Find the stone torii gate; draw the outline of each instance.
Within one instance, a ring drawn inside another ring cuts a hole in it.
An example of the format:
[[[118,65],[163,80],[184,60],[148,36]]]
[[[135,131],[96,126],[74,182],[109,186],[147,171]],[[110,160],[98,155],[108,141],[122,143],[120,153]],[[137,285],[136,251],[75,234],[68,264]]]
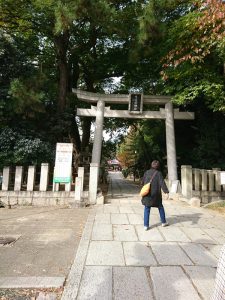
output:
[[[190,112],[180,112],[179,109],[173,109],[173,105],[170,96],[159,96],[145,95],[137,93],[125,95],[126,94],[103,94],[93,93],[75,89],[72,91],[77,94],[78,99],[93,104],[97,103],[97,106],[93,106],[89,109],[77,108],[77,116],[96,117],[94,140],[92,152],[92,160],[90,166],[89,193],[89,200],[92,204],[96,203],[98,179],[101,155],[103,128],[104,117],[122,118],[145,119],[164,119],[166,126],[166,137],[167,157],[168,177],[170,189],[174,183],[177,187],[178,180],[177,169],[175,140],[174,119],[186,120],[190,120],[194,119],[194,113]],[[128,110],[111,110],[110,107],[105,107],[105,103],[118,104],[128,104]],[[161,107],[159,111],[143,111],[143,104],[165,105],[165,109]]]

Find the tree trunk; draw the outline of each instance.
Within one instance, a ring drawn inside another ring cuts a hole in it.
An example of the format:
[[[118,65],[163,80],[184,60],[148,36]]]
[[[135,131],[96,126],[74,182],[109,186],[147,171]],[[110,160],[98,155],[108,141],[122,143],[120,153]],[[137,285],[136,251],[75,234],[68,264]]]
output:
[[[75,112],[74,114],[71,121],[70,132],[69,136],[70,138],[70,142],[73,143],[74,147],[73,155],[74,167],[77,170],[79,163],[80,154],[81,148],[81,144],[79,132],[75,117]]]
[[[67,55],[69,39],[69,31],[67,30],[60,35],[56,35],[54,39],[55,44],[56,48],[58,64],[59,72],[59,92],[58,96],[57,109],[58,113],[62,113],[65,109],[66,105],[66,100],[68,89],[68,75],[69,77],[68,70],[68,66]]]
[[[69,91],[72,91],[72,88],[77,88],[78,81],[80,76],[80,69],[78,61],[78,58],[76,56],[72,55],[69,60],[68,66],[69,70],[69,78],[68,87]]]
[[[88,117],[84,118],[83,117],[82,127],[82,131],[83,133],[81,147],[82,151],[85,151],[85,149],[88,145],[89,147],[90,136],[91,126],[92,118]],[[85,82],[87,87],[87,91],[92,92],[94,92],[95,91],[93,83],[91,79],[90,80],[91,74],[86,73],[84,77]]]
[[[73,116],[71,121],[70,136],[71,141],[74,143],[74,160],[76,168],[77,168],[79,162],[79,158],[81,150],[81,141],[78,126],[76,120],[76,114],[75,110],[76,108],[75,106],[73,109]],[[72,88],[75,87],[76,88],[80,73],[79,65],[78,62],[78,58],[75,56],[70,56],[70,58],[68,64],[68,89],[70,93],[72,92]]]
[[[91,118],[87,117],[85,118],[83,118],[82,127],[83,134],[82,139],[81,147],[81,151],[85,151],[85,149],[89,144],[90,137],[91,123]]]

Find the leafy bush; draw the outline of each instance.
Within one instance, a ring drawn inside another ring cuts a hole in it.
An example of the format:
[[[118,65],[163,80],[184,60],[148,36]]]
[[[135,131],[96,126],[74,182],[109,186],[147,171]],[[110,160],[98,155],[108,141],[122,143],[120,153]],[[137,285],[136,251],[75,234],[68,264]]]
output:
[[[49,162],[49,163],[53,162],[55,154],[51,145],[47,142],[43,141],[39,138],[30,136],[26,136],[17,131],[7,127],[8,128],[4,128],[0,134],[0,138],[1,142],[0,147],[0,167],[18,165],[34,165],[39,164],[43,162]]]
[[[127,169],[122,169],[122,173],[125,179],[126,177],[127,179],[127,177],[129,174],[129,170]]]

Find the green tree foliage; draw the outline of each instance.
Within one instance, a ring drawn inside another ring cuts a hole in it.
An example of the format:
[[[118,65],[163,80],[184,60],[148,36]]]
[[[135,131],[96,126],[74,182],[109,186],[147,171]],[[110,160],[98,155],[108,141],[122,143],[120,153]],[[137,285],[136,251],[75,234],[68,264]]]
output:
[[[175,21],[172,27],[169,28],[167,40],[168,49],[168,53],[163,59],[163,66],[162,75],[164,80],[168,82],[170,92],[176,95],[175,99],[179,104],[191,102],[203,98],[207,106],[214,111],[224,111],[225,107],[225,83],[224,79],[225,39],[225,25],[224,27],[225,5],[220,1],[209,0],[211,1],[201,1],[193,2],[192,10]]]
[[[165,131],[163,122],[159,121],[148,121],[146,120],[130,127],[127,135],[122,142],[121,142],[117,151],[117,157],[121,163],[124,168],[129,168],[138,170],[138,173],[142,176],[145,170],[149,169],[150,164],[152,160],[156,159],[160,161],[163,169],[165,162],[166,153],[165,144]]]
[[[44,94],[41,90],[40,92],[39,86],[37,86],[37,79],[36,77],[36,82],[29,81],[27,84],[22,82],[17,79],[11,81],[10,89],[9,91],[9,95],[11,96],[14,103],[14,111],[19,114],[29,115],[30,114],[34,111],[43,111],[42,102],[44,98]]]
[[[178,1],[180,0],[166,1],[163,0],[159,1],[150,1],[146,6],[145,12],[140,22],[140,32],[139,36],[144,48],[149,47],[152,53],[158,53],[157,60],[158,81],[157,84],[164,93],[176,95],[177,103],[182,104],[197,100],[200,93],[202,98],[205,96],[206,103],[211,109],[223,111],[224,107],[224,73],[223,68],[224,64],[225,34],[224,21],[225,6],[222,1],[213,0],[205,1]]]
[[[80,103],[72,92],[72,88],[79,88],[93,92],[127,93],[131,89],[142,91],[146,94],[171,94],[175,104],[182,110],[191,110],[196,112],[196,120],[192,122],[175,122],[177,151],[179,162],[193,164],[197,167],[206,166],[215,166],[217,161],[222,166],[224,161],[221,154],[225,149],[220,137],[224,134],[223,126],[225,105],[224,70],[224,3],[216,0],[199,1],[187,0],[135,0],[84,0],[46,1],[34,0],[26,1],[0,0],[0,129],[2,133],[6,127],[11,129],[7,132],[14,139],[14,133],[18,132],[20,142],[18,148],[13,145],[6,149],[17,153],[18,161],[33,161],[28,154],[29,150],[24,150],[25,158],[19,148],[24,149],[26,143],[39,158],[36,145],[50,153],[42,156],[52,160],[52,150],[57,142],[74,142],[77,155],[89,144],[92,119],[76,119],[75,108],[79,106],[90,107],[85,103]],[[130,120],[109,119],[105,123],[105,129],[109,131],[121,130],[121,136],[128,127],[133,125],[132,131],[120,146],[120,154],[125,153],[130,165],[136,164],[141,170],[153,159],[158,159],[164,164],[163,158],[166,157],[164,124],[160,121],[150,121],[134,122]],[[103,152],[107,157],[113,155],[120,137],[115,142],[105,143]],[[8,161],[4,146],[1,151],[1,162]],[[12,164],[16,163],[16,157],[9,155]],[[115,106],[111,108],[127,109],[127,106]],[[121,78],[120,82],[115,84],[114,77]],[[82,142],[78,130],[83,130]],[[213,130],[217,130],[218,134],[213,134]],[[213,127],[208,120],[213,120]],[[208,146],[211,139],[213,145]]]
[[[16,112],[13,116],[14,120],[29,116],[35,111],[41,113],[35,115],[35,118],[45,120],[49,125],[49,119],[55,119],[53,123],[53,129],[58,127],[60,129],[57,136],[59,141],[69,141],[74,143],[77,152],[80,152],[80,138],[77,126],[75,122],[75,105],[76,98],[70,94],[73,86],[77,87],[78,77],[82,83],[82,74],[80,74],[79,67],[84,59],[85,53],[83,45],[89,44],[87,52],[90,53],[92,48],[97,44],[98,36],[98,31],[101,32],[104,26],[106,31],[113,12],[107,1],[98,0],[94,4],[90,1],[44,1],[35,0],[28,2],[24,1],[20,1],[21,6],[18,10],[18,3],[9,0],[0,2],[0,27],[2,35],[7,40],[16,40],[11,42],[11,45],[16,48],[16,53],[21,54],[17,49],[17,41],[19,36],[29,44],[30,37],[36,37],[36,42],[32,48],[25,49],[25,58],[30,57],[30,65],[34,68],[32,73],[26,72],[21,68],[17,71],[12,73],[12,78],[7,77],[8,81],[3,83],[5,86],[5,97],[2,102],[1,106],[10,112]],[[91,82],[92,76],[97,77],[94,73],[96,69],[94,66],[92,74],[86,73],[85,89],[94,89],[94,83],[98,81],[94,78]],[[90,61],[95,61],[95,65],[99,64],[93,56]],[[89,63],[85,68],[89,71],[91,67]],[[84,35],[80,32],[80,28],[84,28]],[[96,27],[96,37],[92,35]],[[50,136],[52,133],[51,128],[48,128]],[[9,59],[14,55],[11,52]],[[103,75],[101,80],[106,80]],[[56,115],[56,106],[58,113]],[[45,110],[45,119],[43,114]],[[70,118],[70,124],[67,123]],[[22,61],[20,65],[24,65]],[[2,116],[6,115],[2,112]],[[67,133],[65,129],[67,125]]]
[[[28,136],[26,131],[25,136],[23,133],[6,127],[0,134],[1,143],[0,146],[0,168],[9,165],[9,166],[16,165],[26,165],[24,166],[33,165],[39,165],[43,162],[53,162],[54,158],[54,151],[51,145],[46,141],[44,141],[39,138],[34,138],[30,132],[30,136]]]
[[[225,120],[224,111],[225,98],[224,71],[224,13],[225,5],[220,1],[213,0],[205,1],[174,1],[152,1],[147,3],[145,13],[140,22],[140,40],[144,48],[148,45],[153,53],[157,53],[157,65],[158,79],[155,83],[161,93],[169,94],[173,96],[174,103],[179,106],[181,110],[191,110],[195,112],[195,121],[191,122],[175,122],[177,151],[178,160],[179,164],[192,164],[197,167],[211,167],[217,165],[224,166],[224,160],[221,152],[225,151],[225,147],[215,131],[219,131],[219,136],[224,133],[222,124]]]
[[[216,50],[219,55],[224,58],[225,34],[224,30],[225,28],[224,22],[225,14],[225,6],[222,0],[208,0],[206,1],[197,1],[193,2],[193,10],[175,22],[173,28],[171,28],[171,37],[175,38],[170,42],[174,42],[175,47],[168,54],[166,58],[168,62],[174,66],[178,65],[185,61],[189,60],[193,63],[197,62],[201,62],[212,52]]]

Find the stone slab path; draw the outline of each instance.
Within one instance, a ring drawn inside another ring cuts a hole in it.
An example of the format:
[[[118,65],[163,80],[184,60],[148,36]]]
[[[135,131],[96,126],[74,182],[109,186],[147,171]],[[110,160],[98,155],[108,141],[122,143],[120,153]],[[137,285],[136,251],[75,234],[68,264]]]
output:
[[[122,178],[121,173],[110,173],[111,180],[109,204],[94,207],[90,213],[80,243],[75,260],[67,280],[62,299],[67,300],[78,299],[83,300],[87,299],[144,300],[196,300],[206,300],[210,299],[213,291],[217,262],[220,250],[225,241],[225,218],[201,208],[190,207],[187,203],[172,200],[164,201],[164,206],[170,227],[161,227],[157,208],[151,210],[150,225],[150,230],[146,232],[143,228],[143,207],[140,202],[139,187]]]

